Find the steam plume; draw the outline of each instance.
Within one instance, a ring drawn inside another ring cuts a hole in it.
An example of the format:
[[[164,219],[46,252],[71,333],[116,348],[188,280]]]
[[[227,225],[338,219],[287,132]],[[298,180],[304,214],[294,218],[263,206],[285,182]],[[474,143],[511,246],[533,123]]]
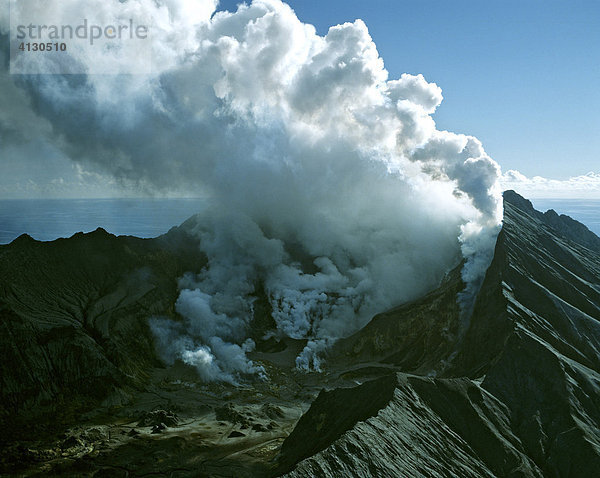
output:
[[[28,94],[37,114],[51,120],[54,133],[47,139],[87,169],[108,172],[119,180],[133,181],[151,191],[187,190],[209,196],[212,205],[196,217],[194,231],[209,262],[201,275],[181,278],[176,310],[185,320],[180,325],[159,318],[152,321],[165,361],[180,359],[196,366],[204,379],[234,381],[247,374],[262,374],[263,370],[245,357],[254,344],[247,339],[260,289],[265,291],[277,327],[271,334],[310,340],[297,361],[298,368],[320,369],[319,352],[332,340],[356,330],[375,313],[421,295],[438,284],[446,271],[464,259],[463,277],[468,285],[460,300],[466,312],[489,263],[500,218],[499,169],[476,138],[437,130],[432,115],[442,100],[441,88],[417,74],[391,80],[363,21],[332,26],[325,37],[317,35],[313,26],[302,23],[290,7],[278,0],[256,0],[233,13],[215,12],[215,1],[171,0],[167,1],[131,0],[124,5],[152,17],[153,73],[149,75],[30,76],[15,79]],[[109,19],[117,16],[123,3],[97,0],[94,5]],[[68,13],[73,0],[60,0],[61,8]],[[81,62],[101,61],[91,56],[75,58]],[[59,0],[49,0],[47,8],[52,9]]]

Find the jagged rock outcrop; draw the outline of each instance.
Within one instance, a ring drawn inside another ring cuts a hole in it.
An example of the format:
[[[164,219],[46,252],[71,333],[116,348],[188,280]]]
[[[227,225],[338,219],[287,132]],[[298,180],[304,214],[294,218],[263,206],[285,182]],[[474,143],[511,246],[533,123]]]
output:
[[[399,373],[382,377],[352,388],[322,392],[283,444],[281,460],[283,470],[301,459],[299,465],[286,476],[293,477],[313,476],[326,477],[349,476],[376,477],[411,476],[444,477],[449,476],[543,476],[540,471],[525,453],[519,440],[511,431],[507,408],[492,395],[469,379],[435,379]]]
[[[476,300],[474,311],[464,337],[456,335],[459,313],[451,304],[460,280],[452,277],[425,298],[377,316],[362,331],[340,342],[332,352],[332,365],[354,363],[353,376],[360,378],[361,364],[371,371],[376,365],[396,364],[400,370],[420,375],[402,373],[383,377],[350,389],[322,392],[282,446],[280,472],[290,471],[286,476],[554,476],[594,477],[600,468],[600,240],[580,223],[549,210],[546,214],[534,210],[530,202],[510,190],[504,194],[504,224],[497,241],[494,258]],[[378,403],[369,402],[364,395],[367,389],[375,389]],[[345,414],[352,419],[341,424],[337,417]]]
[[[454,373],[464,372],[472,376],[479,375],[483,378],[482,386],[505,404],[510,411],[511,426],[538,467],[548,476],[593,476],[600,467],[600,249],[597,238],[582,225],[565,216],[558,216],[552,210],[544,214],[534,210],[531,204],[512,191],[505,193],[504,225],[496,246],[495,257],[479,296],[464,347],[456,361]],[[493,297],[501,307],[492,319],[488,297]]]

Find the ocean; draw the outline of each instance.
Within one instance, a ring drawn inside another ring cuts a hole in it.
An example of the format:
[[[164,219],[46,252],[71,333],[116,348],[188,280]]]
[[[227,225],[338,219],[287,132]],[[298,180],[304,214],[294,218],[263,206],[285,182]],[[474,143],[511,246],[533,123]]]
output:
[[[600,199],[556,199],[548,198],[546,199],[530,199],[535,208],[543,212],[553,208],[558,214],[565,214],[586,225],[591,231],[600,236]]]
[[[77,232],[90,232],[100,227],[116,235],[132,235],[143,238],[154,237],[167,232],[171,227],[179,225],[191,216],[201,211],[206,205],[206,199],[104,199],[0,200],[0,244],[7,244],[25,232],[37,240],[48,241],[63,237],[69,237]]]
[[[69,237],[78,231],[89,232],[101,227],[116,235],[133,235],[139,237],[155,237],[166,232],[172,227],[180,224],[192,215],[201,211],[206,205],[206,199],[106,199],[0,200],[0,244],[7,244],[25,232],[37,240],[47,241],[62,237]],[[550,199],[535,199],[531,201],[537,209],[544,211],[551,208],[560,214],[566,214],[583,223],[592,231],[600,236],[600,200]]]

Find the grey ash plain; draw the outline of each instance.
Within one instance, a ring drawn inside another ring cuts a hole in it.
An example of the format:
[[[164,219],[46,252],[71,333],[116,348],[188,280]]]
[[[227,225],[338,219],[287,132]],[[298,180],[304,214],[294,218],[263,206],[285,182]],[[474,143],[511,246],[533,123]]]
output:
[[[153,240],[111,235],[102,230],[45,243],[23,236],[0,249],[0,475],[7,476],[340,477],[452,477],[594,477],[600,469],[600,239],[570,217],[536,211],[527,200],[511,191],[504,193],[504,224],[469,324],[461,322],[455,295],[463,288],[459,266],[448,274],[440,286],[422,298],[377,315],[360,332],[339,341],[329,350],[324,372],[307,374],[294,370],[294,358],[304,345],[302,341],[261,341],[264,332],[273,326],[265,300],[258,297],[252,335],[259,347],[250,357],[264,365],[270,380],[246,382],[238,386],[200,383],[194,370],[180,362],[166,368],[157,357],[147,319],[157,315],[175,318],[176,279],[189,270],[201,271],[204,261],[186,223]]]

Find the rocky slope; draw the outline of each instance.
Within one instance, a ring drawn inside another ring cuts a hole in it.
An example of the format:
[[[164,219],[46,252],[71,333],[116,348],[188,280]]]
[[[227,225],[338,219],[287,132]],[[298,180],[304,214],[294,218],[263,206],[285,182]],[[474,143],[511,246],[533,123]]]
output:
[[[374,373],[385,376],[350,389],[322,392],[282,446],[282,472],[294,468],[287,476],[554,476],[593,477],[600,469],[600,250],[598,238],[580,224],[551,210],[544,214],[534,210],[530,202],[510,191],[505,193],[504,224],[497,242],[494,258],[479,294],[465,337],[457,336],[458,312],[453,304],[458,278],[450,279],[426,298],[377,316],[365,329],[337,344],[329,362],[337,366],[354,364],[351,376],[361,380]],[[391,363],[404,373],[387,374]],[[340,416],[353,416],[352,423],[340,420]]]
[[[200,383],[193,369],[181,363],[166,368],[156,357],[147,319],[156,314],[176,318],[177,278],[187,271],[200,270],[204,261],[189,230],[194,220],[154,240],[113,236],[102,230],[44,244],[25,236],[0,249],[0,414],[1,428],[0,474],[24,476],[133,476],[153,474],[175,476],[395,477],[504,476],[594,477],[600,469],[600,239],[569,217],[535,211],[530,202],[512,192],[505,192],[504,224],[470,321],[461,318],[455,297],[463,287],[459,267],[448,273],[439,287],[420,299],[380,314],[359,332],[336,343],[330,351],[323,374],[304,374],[293,369],[294,357],[305,343],[293,340],[262,344],[251,358],[266,368],[270,380],[237,386]],[[254,335],[258,338],[272,325],[266,300],[258,296]]]
[[[5,428],[18,435],[26,423],[29,434],[33,425],[44,426],[48,420],[38,420],[39,415],[53,414],[55,426],[61,415],[68,415],[79,409],[88,409],[95,403],[118,404],[129,399],[129,395],[145,381],[148,367],[156,362],[152,337],[147,326],[147,319],[153,315],[173,315],[173,305],[177,295],[175,278],[201,265],[195,241],[176,228],[164,237],[147,240],[130,237],[116,237],[99,228],[94,232],[46,243],[35,241],[25,234],[6,246],[0,246],[0,389],[0,417]]]

